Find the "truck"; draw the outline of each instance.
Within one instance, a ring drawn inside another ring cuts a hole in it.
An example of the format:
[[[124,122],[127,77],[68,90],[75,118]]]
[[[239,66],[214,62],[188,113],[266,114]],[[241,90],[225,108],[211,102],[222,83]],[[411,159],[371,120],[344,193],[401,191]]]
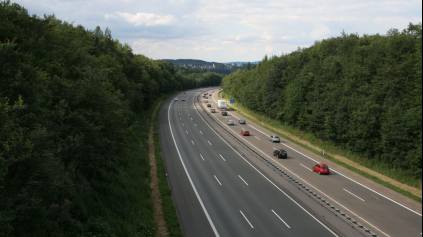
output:
[[[223,111],[227,110],[227,102],[223,100],[218,100],[218,108]]]

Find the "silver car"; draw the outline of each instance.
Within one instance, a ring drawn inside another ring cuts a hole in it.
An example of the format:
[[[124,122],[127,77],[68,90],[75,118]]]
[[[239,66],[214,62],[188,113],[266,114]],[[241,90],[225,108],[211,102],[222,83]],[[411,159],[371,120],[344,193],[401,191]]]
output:
[[[270,139],[270,141],[275,142],[281,142],[280,137],[278,136],[271,136]]]
[[[226,123],[229,125],[235,125],[234,121],[232,120],[230,120]]]
[[[211,109],[211,113],[216,113],[216,110],[215,109]]]

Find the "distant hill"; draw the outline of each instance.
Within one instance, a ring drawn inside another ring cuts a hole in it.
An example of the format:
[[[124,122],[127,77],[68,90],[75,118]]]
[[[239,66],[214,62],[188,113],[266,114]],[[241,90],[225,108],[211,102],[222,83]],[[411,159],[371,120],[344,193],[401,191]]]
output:
[[[223,63],[226,64],[234,64],[234,63],[238,65],[242,65],[246,64],[244,65],[248,64],[248,62],[230,62],[228,63]],[[257,65],[261,62],[257,61],[255,62],[250,62],[250,64],[255,65]]]
[[[176,67],[180,67],[194,69],[203,70],[211,72],[214,72],[225,75],[228,75],[239,70],[245,70],[246,68],[247,63],[245,62],[235,62],[227,63],[211,62],[207,62],[202,60],[188,59],[179,59],[175,60],[171,59],[163,59],[160,61],[165,61],[171,63]],[[258,62],[254,62],[253,65],[258,64]]]

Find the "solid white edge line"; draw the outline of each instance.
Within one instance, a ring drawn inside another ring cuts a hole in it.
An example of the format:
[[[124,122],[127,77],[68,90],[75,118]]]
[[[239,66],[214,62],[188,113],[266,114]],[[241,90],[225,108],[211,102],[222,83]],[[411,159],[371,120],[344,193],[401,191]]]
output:
[[[244,218],[248,223],[253,230],[254,228],[254,227],[248,219],[241,210],[240,212]]]
[[[421,217],[423,216],[422,214],[409,208],[402,204],[370,188],[360,183],[337,171],[333,169],[332,170],[332,171],[337,173],[347,179],[359,185],[372,192],[377,194],[386,199],[416,214]],[[287,147],[301,155],[317,163],[319,163],[319,162],[304,154],[289,146],[285,144],[281,143],[283,145]]]
[[[250,185],[239,175],[238,175],[241,180],[248,186]]]
[[[211,130],[225,143],[237,154],[255,170],[270,183],[277,189],[287,197],[294,203],[299,207],[306,213],[326,229],[335,236],[338,237],[331,229],[324,224],[318,219],[309,212],[291,197],[280,188],[268,178],[253,165],[245,158],[240,155],[235,149],[218,134],[205,120],[200,114],[198,110],[196,109],[195,104],[194,104],[194,108],[200,117]],[[195,103],[195,99],[194,101],[193,103]]]
[[[386,199],[404,208],[409,211],[414,213],[421,217],[423,216],[423,214],[416,211],[394,200],[362,184],[335,170],[332,170],[345,178],[367,189],[372,192],[377,194]],[[285,144],[281,143],[283,145],[293,150],[301,155],[317,163],[319,163],[319,162],[289,146]],[[248,126],[249,126],[267,136],[265,133],[248,124]]]
[[[365,200],[356,195],[349,191],[345,189],[344,190],[344,191],[352,195],[362,201],[365,202]]]
[[[277,161],[274,160],[277,163],[283,168],[297,177],[311,187],[315,189],[334,202],[339,205],[343,208],[348,211],[355,216],[356,216],[368,224],[376,230],[380,232],[388,237],[390,237],[389,235],[385,233],[375,226],[363,218],[359,216],[355,213],[329,196],[313,186],[298,175],[287,168],[281,164]],[[244,138],[244,140],[270,159],[273,160],[273,159],[265,153],[255,146],[246,140]],[[292,148],[290,148],[300,154],[305,156],[305,155],[299,152]],[[280,144],[284,145],[283,143]]]
[[[173,102],[171,102],[171,103],[168,110],[168,117],[169,125],[172,137],[180,159],[184,169],[186,173],[190,183],[194,191],[207,218],[211,226],[216,237],[220,237],[214,224],[197,190],[188,171],[181,155],[177,144],[174,136],[171,124],[170,115],[170,107],[172,106]]]
[[[292,228],[277,214],[273,209],[272,211],[285,225],[290,229]]]

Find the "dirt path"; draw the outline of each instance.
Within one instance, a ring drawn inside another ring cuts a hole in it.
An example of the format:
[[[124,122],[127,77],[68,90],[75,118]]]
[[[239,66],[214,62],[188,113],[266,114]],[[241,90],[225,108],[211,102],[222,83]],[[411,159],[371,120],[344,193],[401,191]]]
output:
[[[160,237],[169,237],[170,235],[167,223],[165,217],[163,209],[163,202],[159,187],[159,182],[157,168],[155,152],[154,133],[154,126],[155,116],[157,111],[162,103],[161,101],[154,111],[152,117],[149,138],[149,157],[151,170],[150,175],[151,181],[152,197],[154,204],[154,219],[158,226],[155,236]]]
[[[407,185],[397,181],[393,179],[365,167],[344,157],[325,151],[325,155],[326,154],[348,165],[356,168],[381,180],[401,189],[409,192],[418,197],[422,198],[422,191],[416,188]],[[279,128],[276,128],[264,123],[266,127],[270,128],[275,131],[282,131],[282,134],[288,137],[293,140],[311,148],[317,151],[323,151],[323,149],[310,143],[310,142],[304,140],[294,135],[284,131]],[[236,105],[231,104],[231,107],[242,113],[248,115],[252,119],[259,123],[263,123],[261,120],[239,109]],[[229,101],[225,99],[224,99],[229,105]],[[220,95],[218,95],[220,100]]]

